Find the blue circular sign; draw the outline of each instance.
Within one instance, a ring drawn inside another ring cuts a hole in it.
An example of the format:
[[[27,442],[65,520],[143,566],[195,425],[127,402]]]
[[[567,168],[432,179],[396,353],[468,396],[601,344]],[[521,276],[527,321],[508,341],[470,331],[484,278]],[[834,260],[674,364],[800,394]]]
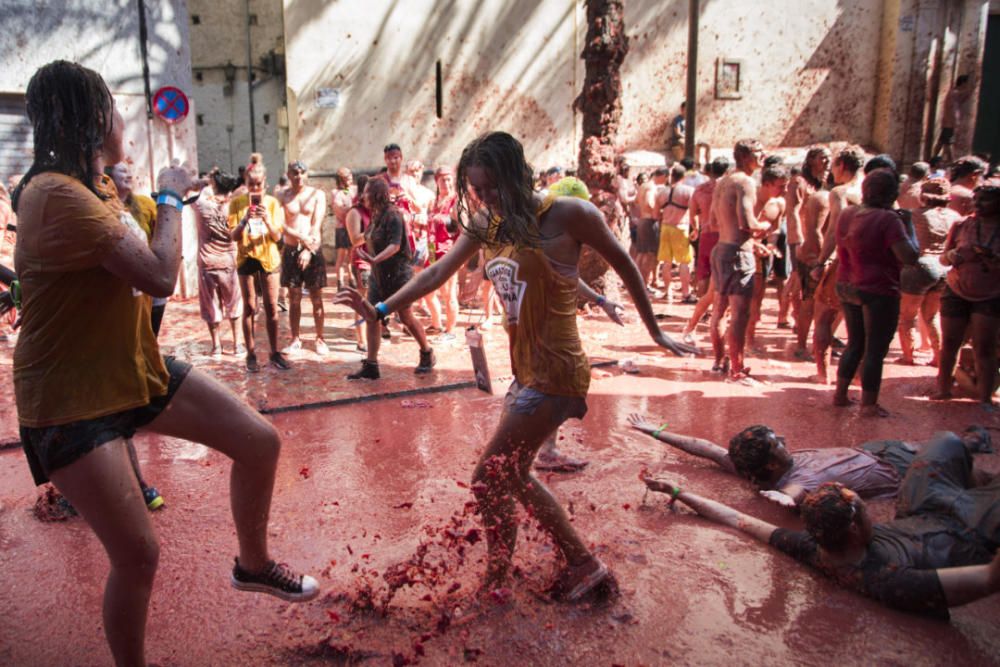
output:
[[[152,104],[154,114],[166,122],[172,124],[182,121],[188,114],[190,106],[187,96],[178,88],[171,86],[166,86],[159,89],[153,97]]]

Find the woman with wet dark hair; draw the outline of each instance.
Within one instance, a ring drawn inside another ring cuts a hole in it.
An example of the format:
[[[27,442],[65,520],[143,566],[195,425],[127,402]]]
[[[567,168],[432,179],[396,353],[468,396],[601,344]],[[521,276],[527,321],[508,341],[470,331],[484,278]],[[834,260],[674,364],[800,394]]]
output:
[[[902,264],[914,264],[919,254],[910,217],[893,209],[899,190],[899,178],[895,170],[880,168],[868,173],[862,185],[862,204],[844,209],[837,222],[836,236],[839,264],[837,280],[837,293],[844,311],[844,320],[848,330],[848,344],[842,355],[838,368],[834,405],[849,406],[848,391],[855,375],[861,366],[862,392],[862,414],[866,416],[889,416],[878,402],[884,360],[897,327],[900,309],[900,269]]]
[[[959,350],[965,341],[970,327],[975,358],[978,398],[985,408],[994,410],[993,395],[997,381],[997,337],[1000,333],[1000,186],[986,185],[975,189],[975,214],[952,226],[940,257],[941,264],[952,269],[946,275],[946,284],[941,299],[942,339],[941,354],[935,399],[949,399],[952,395],[953,372]]]
[[[230,496],[240,551],[231,581],[234,588],[272,593],[287,600],[306,600],[318,594],[315,579],[295,575],[269,558],[267,544],[268,516],[280,441],[275,428],[221,384],[178,359],[162,357],[150,325],[150,296],[168,296],[173,290],[181,260],[181,214],[183,194],[200,186],[188,172],[176,166],[162,170],[158,176],[157,223],[151,240],[131,232],[111,203],[115,200],[95,187],[102,168],[121,161],[123,120],[104,81],[96,72],[67,61],[55,61],[39,69],[30,79],[25,99],[34,134],[34,162],[16,192],[19,239],[15,258],[22,290],[22,329],[15,350],[13,376],[22,445],[36,483],[51,480],[88,523],[105,548],[111,565],[104,596],[103,625],[116,664],[145,665],[144,643],[146,620],[160,548],[126,452],[125,440],[141,429],[205,444],[233,458]]]
[[[514,375],[497,428],[487,444],[473,475],[473,487],[485,525],[488,549],[486,578],[481,592],[487,593],[507,584],[517,537],[516,501],[520,501],[553,537],[567,565],[552,589],[568,601],[578,601],[610,578],[608,570],[588,548],[551,492],[530,472],[540,446],[566,419],[584,417],[591,370],[577,330],[578,262],[583,246],[587,244],[604,257],[623,280],[651,337],[657,344],[677,354],[694,352],[693,348],[676,343],[659,329],[638,269],[610,231],[601,213],[592,203],[573,197],[544,198],[533,190],[532,170],[525,160],[521,143],[505,132],[488,132],[467,145],[458,164],[456,217],[463,229],[452,250],[383,302],[371,304],[353,289],[338,293],[337,302],[348,304],[371,323],[405,307],[437,288],[483,248],[486,260],[485,271],[504,304]]]

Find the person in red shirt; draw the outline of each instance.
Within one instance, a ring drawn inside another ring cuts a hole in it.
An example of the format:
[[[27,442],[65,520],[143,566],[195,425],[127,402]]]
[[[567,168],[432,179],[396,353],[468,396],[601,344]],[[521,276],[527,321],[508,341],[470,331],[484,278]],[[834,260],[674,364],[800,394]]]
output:
[[[454,172],[451,167],[443,166],[436,169],[435,178],[437,193],[429,211],[428,220],[429,231],[434,242],[434,261],[439,260],[450,250],[459,234],[459,228],[454,219],[454,212],[457,195],[454,184]],[[447,340],[454,340],[453,329],[456,323],[459,309],[458,294],[458,274],[454,273],[446,280],[439,291],[445,306],[446,314],[442,339]]]
[[[914,264],[919,256],[912,223],[909,217],[892,208],[899,193],[899,176],[894,170],[883,168],[869,172],[862,185],[862,205],[849,207],[842,212],[837,222],[836,234],[838,259],[837,294],[841,301],[848,334],[848,342],[838,366],[837,381],[833,402],[838,406],[849,406],[848,389],[860,366],[862,383],[862,414],[868,416],[889,416],[878,402],[884,360],[897,327],[900,309],[900,264]]]

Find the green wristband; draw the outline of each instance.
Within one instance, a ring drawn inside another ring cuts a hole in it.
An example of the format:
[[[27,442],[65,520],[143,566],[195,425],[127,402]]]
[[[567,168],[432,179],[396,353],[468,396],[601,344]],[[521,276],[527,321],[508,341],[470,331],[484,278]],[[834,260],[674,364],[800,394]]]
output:
[[[668,424],[664,423],[657,429],[652,433],[653,438],[658,438],[659,434],[666,428]]]

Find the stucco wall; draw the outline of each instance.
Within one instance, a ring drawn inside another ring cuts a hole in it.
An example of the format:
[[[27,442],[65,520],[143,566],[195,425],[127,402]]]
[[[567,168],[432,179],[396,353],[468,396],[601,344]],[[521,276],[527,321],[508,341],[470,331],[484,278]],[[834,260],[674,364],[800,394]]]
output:
[[[329,171],[341,166],[374,167],[382,164],[382,147],[391,140],[402,145],[405,155],[419,158],[430,164],[456,161],[466,141],[487,129],[507,129],[525,140],[528,154],[541,165],[576,162],[577,121],[572,106],[582,71],[577,46],[578,4],[572,0],[484,0],[480,2],[443,3],[432,0],[369,0],[361,13],[355,3],[320,0],[285,0],[291,153],[306,160],[317,170]],[[442,118],[435,116],[435,64],[442,62],[444,98]],[[319,88],[337,89],[340,95],[338,108],[318,108],[315,97]]]
[[[702,0],[699,32],[698,139],[717,145],[730,145],[741,136],[758,136],[768,146],[795,146],[836,139],[871,140],[872,104],[876,91],[877,63],[873,50],[860,45],[878,45],[882,0],[773,0],[769,2],[743,2],[735,0]],[[630,2],[625,5],[631,49],[623,67],[625,128],[621,142],[630,148],[663,146],[669,121],[686,95],[688,1],[673,0],[661,3]],[[715,67],[717,58],[741,59],[742,99],[715,99]]]
[[[285,80],[260,68],[269,52],[274,51],[283,63],[283,0],[189,0],[192,67],[195,73],[193,95],[198,105],[200,121],[197,127],[199,159],[205,170],[215,164],[229,171],[246,164],[252,151],[247,80],[247,3],[254,22],[250,24],[251,60],[256,69],[253,89],[255,113],[256,149],[262,154],[269,169],[269,180],[274,184],[284,167],[285,132],[279,127],[279,111],[285,104]],[[229,62],[235,66],[235,82],[228,86],[223,68]]]
[[[125,120],[125,143],[127,159],[134,164],[138,192],[148,192],[159,169],[176,159],[197,167],[196,137],[193,129],[195,108],[184,122],[171,128],[157,119],[149,120],[146,113],[139,42],[139,17],[136,0],[66,0],[56,1],[0,0],[0,13],[5,29],[0,32],[0,51],[3,55],[3,65],[0,69],[0,92],[23,95],[31,76],[40,66],[57,59],[76,61],[99,72],[105,79]],[[185,0],[147,1],[148,57],[152,92],[166,84],[191,92],[190,52],[188,47],[187,8]],[[181,291],[196,292],[196,233],[190,220],[185,221],[184,273],[178,285]]]

